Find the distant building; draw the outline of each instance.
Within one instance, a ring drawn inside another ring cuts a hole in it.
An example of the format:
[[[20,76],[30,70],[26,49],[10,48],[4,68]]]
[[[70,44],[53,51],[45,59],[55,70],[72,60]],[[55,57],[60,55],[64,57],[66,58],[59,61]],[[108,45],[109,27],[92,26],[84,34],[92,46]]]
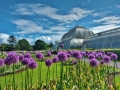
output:
[[[94,34],[91,30],[84,28],[86,27],[81,26],[77,26],[73,28],[69,30],[70,31],[66,33],[62,36],[61,41],[60,41],[57,43],[55,43],[54,50],[59,48],[59,44],[62,44],[60,43],[64,44],[64,48],[62,49],[75,49],[83,47],[90,48],[98,49],[105,48],[120,48],[120,28],[117,28],[109,30]]]

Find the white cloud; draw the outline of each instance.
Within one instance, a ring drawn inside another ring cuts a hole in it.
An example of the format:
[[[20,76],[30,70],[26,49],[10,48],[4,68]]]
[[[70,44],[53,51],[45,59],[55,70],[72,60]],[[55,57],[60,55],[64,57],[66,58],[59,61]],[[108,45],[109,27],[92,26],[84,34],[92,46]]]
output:
[[[13,20],[12,22],[17,25],[17,29],[21,30],[17,32],[14,33],[19,34],[24,34],[37,33],[37,32],[40,33],[51,33],[51,31],[49,30],[43,30],[42,26],[41,26],[30,20],[18,19],[17,20]]]
[[[108,24],[110,25],[106,25],[98,26],[90,28],[90,30],[91,30],[95,33],[96,33],[108,30],[113,29],[119,27],[120,27],[120,25],[112,24]]]
[[[0,44],[3,43],[8,43],[7,39],[9,38],[9,35],[5,33],[0,33]]]
[[[103,16],[101,17],[106,16],[106,14],[108,14],[112,12],[113,11],[106,11],[106,12],[94,13],[93,12],[93,17],[101,16]]]
[[[95,20],[92,21],[96,23],[109,24],[120,24],[120,17],[118,16],[107,16],[109,17],[105,17],[101,19]]]
[[[36,41],[37,40],[39,39],[44,41],[44,42],[49,44],[51,41],[51,37],[49,36],[42,36],[40,37],[36,37]]]
[[[120,5],[116,5],[117,8],[120,8]]]
[[[77,7],[70,10],[68,14],[64,15],[66,14],[62,15],[63,14],[57,14],[57,13],[59,10],[55,8],[45,5],[41,4],[19,4],[17,5],[16,5],[15,9],[16,9],[14,13],[21,15],[35,15],[35,14],[47,16],[47,17],[57,20],[61,22],[64,22],[69,23],[75,20],[78,20],[84,17],[85,17],[90,14],[93,10],[88,10],[82,9]]]

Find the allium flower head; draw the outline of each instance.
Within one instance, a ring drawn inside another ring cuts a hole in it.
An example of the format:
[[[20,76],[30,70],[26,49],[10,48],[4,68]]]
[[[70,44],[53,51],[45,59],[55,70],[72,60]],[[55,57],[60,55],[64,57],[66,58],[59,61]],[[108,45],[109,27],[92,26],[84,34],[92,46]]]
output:
[[[76,65],[78,63],[76,62],[78,61],[74,60],[72,61],[73,65]]]
[[[111,60],[115,60],[119,57],[115,54],[111,54],[110,56]]]
[[[86,56],[86,52],[81,52],[81,53],[83,57]]]
[[[36,58],[39,59],[43,59],[44,56],[43,55],[41,52],[39,52],[36,54]]]
[[[4,60],[2,59],[0,59],[0,67],[3,66],[4,66]]]
[[[46,66],[48,66],[48,67],[52,65],[52,60],[48,59],[45,61]]]
[[[67,54],[67,56],[69,59],[71,55],[69,54]]]
[[[95,55],[93,54],[89,54],[88,56],[89,60],[94,59],[95,59]]]
[[[22,61],[24,57],[23,55],[20,55],[19,58],[20,61]]]
[[[22,61],[23,66],[24,65],[28,65],[28,64],[30,61],[30,59],[28,58],[24,58]]]
[[[67,54],[64,52],[60,52],[59,51],[58,56],[59,61],[63,62],[66,61],[67,58]]]
[[[30,59],[31,58],[31,54],[30,53],[26,53],[24,56],[24,58],[29,58]]]
[[[9,52],[7,58],[6,56],[5,63],[6,65],[10,65],[14,63],[17,63],[19,61],[19,57],[17,53],[15,52]]]
[[[103,56],[103,60],[105,63],[109,63],[111,60],[109,56],[105,55]]]
[[[64,44],[60,44],[60,47],[63,48],[64,46]]]
[[[52,60],[53,64],[54,63],[58,62],[58,57],[56,55]]]
[[[98,61],[95,59],[91,59],[90,61],[90,65],[93,67],[98,66]]]
[[[74,51],[72,55],[73,55],[73,57],[77,59],[81,59],[82,57],[81,53],[79,52],[81,51]]]
[[[107,52],[107,55],[109,56],[114,53],[112,52]]]
[[[48,51],[47,54],[47,56],[52,56],[52,55],[51,51]]]
[[[30,69],[34,69],[38,66],[37,65],[36,61],[33,60],[28,63],[28,66]]]
[[[103,59],[102,61],[101,59],[100,64],[103,65],[104,63]]]

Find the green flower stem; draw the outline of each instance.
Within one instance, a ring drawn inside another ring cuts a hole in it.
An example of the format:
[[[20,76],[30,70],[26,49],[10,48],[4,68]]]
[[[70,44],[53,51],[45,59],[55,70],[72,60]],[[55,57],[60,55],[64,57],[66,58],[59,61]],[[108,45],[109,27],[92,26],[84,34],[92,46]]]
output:
[[[114,63],[114,70],[113,68],[114,72],[114,76],[113,80],[114,84],[113,83],[115,90],[116,90],[115,83],[116,85],[115,76],[115,71],[116,73],[115,68],[116,60]]]
[[[53,80],[54,78],[54,73],[55,65],[54,63],[53,70]]]
[[[46,87],[48,83],[49,73],[49,66],[47,72],[46,83]]]
[[[13,90],[15,90],[15,66],[13,62]]]
[[[56,64],[56,79],[57,77],[57,62]]]
[[[23,75],[21,70],[21,74],[22,82],[22,90],[23,88]]]
[[[63,74],[63,62],[61,62],[60,75],[60,89],[63,90],[62,80]]]

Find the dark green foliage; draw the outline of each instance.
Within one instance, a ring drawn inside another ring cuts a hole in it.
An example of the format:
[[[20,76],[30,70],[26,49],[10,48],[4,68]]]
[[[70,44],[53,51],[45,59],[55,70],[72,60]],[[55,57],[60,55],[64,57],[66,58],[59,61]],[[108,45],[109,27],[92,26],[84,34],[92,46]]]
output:
[[[15,48],[15,46],[17,39],[14,35],[13,35],[9,36],[9,37],[7,41],[9,42],[9,50],[14,50]]]
[[[2,43],[0,46],[0,51],[9,51],[9,45],[8,44]]]
[[[45,50],[49,47],[48,46],[45,42],[41,40],[37,40],[36,42],[35,40],[35,45],[33,46],[33,50]]]
[[[21,41],[20,39],[16,45],[16,49],[21,50],[32,50],[32,48],[28,41],[25,39],[21,39]]]

